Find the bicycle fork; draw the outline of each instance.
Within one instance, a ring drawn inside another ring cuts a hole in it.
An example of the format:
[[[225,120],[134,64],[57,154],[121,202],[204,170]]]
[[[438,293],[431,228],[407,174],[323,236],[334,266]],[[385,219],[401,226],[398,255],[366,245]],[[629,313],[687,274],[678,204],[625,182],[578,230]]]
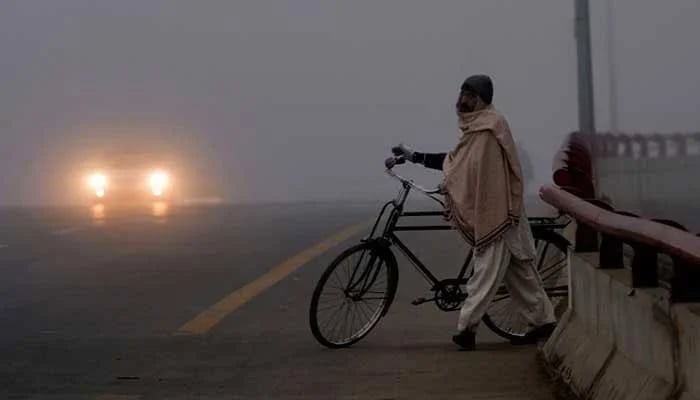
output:
[[[382,266],[382,259],[369,250],[371,253],[369,262],[356,281],[355,278],[362,262],[365,257],[365,253],[363,252],[358,262],[353,269],[348,285],[344,290],[345,295],[356,301],[362,298],[374,284],[378,276]],[[377,264],[377,257],[381,260]]]

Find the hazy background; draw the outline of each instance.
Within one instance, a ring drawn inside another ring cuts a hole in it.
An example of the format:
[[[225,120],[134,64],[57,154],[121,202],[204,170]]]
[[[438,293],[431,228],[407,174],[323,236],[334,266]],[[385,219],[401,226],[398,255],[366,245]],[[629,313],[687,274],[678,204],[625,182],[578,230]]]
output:
[[[490,73],[496,82],[495,104],[508,116],[516,138],[530,155],[537,176],[530,189],[549,180],[550,161],[563,136],[577,126],[573,1],[551,0],[506,1],[422,0],[352,1],[306,0],[189,1],[179,0],[1,0],[0,9],[0,204],[60,203],[76,201],[85,162],[103,149],[137,148],[178,153],[195,196],[219,195],[236,202],[335,199],[379,199],[396,189],[383,173],[382,162],[391,145],[402,141],[424,151],[447,151],[457,138],[453,105],[460,82],[472,73]],[[696,0],[615,0],[620,128],[627,131],[696,131],[700,129],[700,2]],[[592,18],[598,129],[608,129],[605,1],[592,0]],[[413,168],[410,172],[427,183],[436,183],[439,175]]]

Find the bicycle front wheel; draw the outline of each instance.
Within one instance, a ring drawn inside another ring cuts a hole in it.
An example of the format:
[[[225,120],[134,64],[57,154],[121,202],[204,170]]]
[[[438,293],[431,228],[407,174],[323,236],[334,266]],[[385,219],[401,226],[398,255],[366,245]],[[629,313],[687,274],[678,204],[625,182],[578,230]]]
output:
[[[567,257],[568,242],[565,238],[554,232],[547,232],[535,238],[537,254],[536,265],[546,293],[554,307],[555,315],[558,319],[566,308],[568,292],[567,286],[568,282]],[[486,313],[482,319],[485,325],[498,335],[509,340],[522,337],[532,328],[523,316],[520,308],[512,299],[506,287],[502,284],[498,288],[497,293],[487,309]]]
[[[391,253],[386,249],[370,243],[363,243],[341,253],[329,266],[321,277],[313,293],[309,313],[311,331],[319,343],[330,348],[340,348],[349,346],[359,341],[373,329],[388,309],[393,299],[396,289],[398,276],[396,262]]]

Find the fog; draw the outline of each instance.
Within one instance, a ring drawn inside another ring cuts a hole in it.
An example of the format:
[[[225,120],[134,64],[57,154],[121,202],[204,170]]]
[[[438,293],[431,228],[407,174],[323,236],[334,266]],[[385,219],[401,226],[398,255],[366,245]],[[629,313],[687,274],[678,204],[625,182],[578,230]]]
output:
[[[552,156],[565,134],[577,128],[576,52],[573,31],[573,1],[547,0],[512,1],[324,0],[185,1],[181,0],[2,0],[0,10],[0,204],[59,204],[77,201],[84,162],[105,150],[132,148],[177,154],[192,196],[221,196],[233,202],[328,200],[376,200],[393,193],[396,186],[383,172],[382,162],[392,144],[403,142],[423,151],[447,151],[458,138],[453,105],[462,79],[473,73],[487,73],[495,79],[495,104],[508,117],[516,139],[529,155],[536,174],[529,191],[548,181]],[[631,132],[699,131],[700,127],[700,82],[700,3],[696,0],[614,0],[620,130]],[[609,129],[606,2],[591,1],[597,128]],[[439,174],[407,166],[405,171],[428,185],[438,183]]]

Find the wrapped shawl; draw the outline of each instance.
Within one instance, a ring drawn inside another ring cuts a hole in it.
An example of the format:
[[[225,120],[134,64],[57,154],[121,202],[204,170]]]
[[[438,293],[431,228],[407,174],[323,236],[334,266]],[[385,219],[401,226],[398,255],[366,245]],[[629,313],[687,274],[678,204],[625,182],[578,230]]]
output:
[[[523,181],[516,148],[506,119],[490,104],[484,109],[470,113],[459,113],[459,125],[462,135],[455,149],[448,153],[443,166],[445,178],[444,185],[449,217],[470,244],[478,250],[482,249],[500,237],[510,227],[518,224],[521,216],[523,199]]]

